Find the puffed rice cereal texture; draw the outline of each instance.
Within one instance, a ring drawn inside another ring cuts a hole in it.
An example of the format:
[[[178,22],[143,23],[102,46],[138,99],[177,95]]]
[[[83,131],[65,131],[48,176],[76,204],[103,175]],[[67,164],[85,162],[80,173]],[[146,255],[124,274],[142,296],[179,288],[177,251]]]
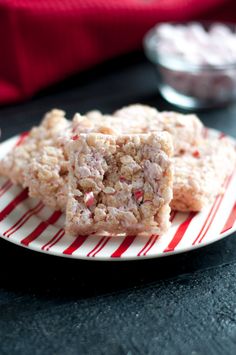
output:
[[[198,147],[193,148],[181,155],[173,158],[174,175],[173,198],[171,205],[172,209],[185,212],[192,211],[200,211],[205,207],[211,203],[216,196],[224,192],[222,186],[226,178],[232,173],[235,168],[236,160],[236,153],[233,143],[226,138],[222,139],[214,139],[202,140]]]
[[[101,234],[108,232],[113,235],[122,234],[154,233],[162,234],[169,228],[169,217],[170,209],[169,204],[172,198],[172,186],[173,180],[171,159],[172,151],[172,141],[170,135],[165,132],[139,135],[106,135],[93,133],[80,135],[77,140],[72,140],[70,144],[69,183],[69,189],[66,216],[66,229],[69,234],[76,235],[87,235],[92,233]]]

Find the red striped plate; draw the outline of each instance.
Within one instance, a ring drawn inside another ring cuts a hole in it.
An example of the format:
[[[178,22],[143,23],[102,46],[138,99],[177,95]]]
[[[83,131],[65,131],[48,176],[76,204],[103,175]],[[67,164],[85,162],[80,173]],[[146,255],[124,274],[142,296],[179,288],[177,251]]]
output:
[[[105,236],[101,237],[91,236],[87,237],[81,236],[75,238],[65,234],[63,227],[64,223],[64,215],[57,211],[53,211],[46,207],[39,201],[28,197],[27,191],[18,186],[13,185],[10,181],[0,177],[0,236],[13,243],[37,251],[59,256],[91,260],[126,260],[159,257],[185,252],[217,241],[236,231],[236,172],[231,176],[229,176],[225,182],[226,191],[224,195],[217,196],[213,204],[200,213],[171,213],[172,225],[168,233],[163,236],[151,235],[147,238],[133,236],[121,237],[113,237]],[[4,156],[9,149],[23,140],[22,136],[13,138],[1,144],[0,157]],[[221,138],[223,134],[210,128],[208,132],[210,136]]]

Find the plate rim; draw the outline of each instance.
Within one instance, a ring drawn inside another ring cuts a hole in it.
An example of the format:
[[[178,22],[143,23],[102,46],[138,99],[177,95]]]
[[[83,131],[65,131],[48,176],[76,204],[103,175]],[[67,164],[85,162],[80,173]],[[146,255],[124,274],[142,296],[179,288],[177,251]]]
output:
[[[60,253],[52,251],[47,251],[31,246],[25,246],[24,244],[18,243],[13,239],[9,239],[1,235],[0,236],[1,239],[28,250],[33,251],[51,256],[60,257],[68,259],[73,259],[91,261],[105,261],[109,262],[122,261],[134,261],[152,259],[158,259],[185,253],[193,251],[197,249],[203,248],[207,246],[218,242],[224,239],[228,236],[236,232],[236,226],[235,229],[231,228],[231,229],[225,232],[220,235],[219,239],[210,240],[210,241],[190,246],[184,249],[179,249],[172,251],[168,252],[164,252],[160,254],[155,254],[135,256],[115,257],[108,257],[98,256],[94,257],[82,256],[74,254],[68,254]]]

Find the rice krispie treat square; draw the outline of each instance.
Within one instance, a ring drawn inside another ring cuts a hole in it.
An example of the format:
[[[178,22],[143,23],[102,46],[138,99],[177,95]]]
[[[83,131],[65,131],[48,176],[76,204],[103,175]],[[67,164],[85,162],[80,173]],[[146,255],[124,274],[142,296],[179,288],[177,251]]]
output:
[[[28,166],[32,161],[32,159],[43,147],[47,146],[51,146],[55,145],[55,140],[57,139],[58,135],[67,130],[70,124],[68,120],[65,117],[64,111],[54,109],[46,114],[41,123],[38,127],[33,127],[26,138],[22,144],[15,147],[0,161],[0,174],[8,177],[15,183],[21,184],[25,186],[25,179],[24,177],[25,171]]]
[[[29,164],[26,166],[24,174],[24,186],[29,188],[29,196],[39,198],[46,205],[54,209],[64,211],[66,208],[68,193],[68,176],[69,172],[68,165],[69,163],[68,150],[67,146],[70,141],[71,137],[75,136],[75,131],[89,132],[91,128],[91,124],[86,117],[76,113],[73,119],[73,123],[69,121],[68,127],[62,128],[54,138],[50,144],[42,145],[33,155]]]
[[[69,162],[67,145],[71,138],[72,137],[81,132],[86,133],[96,129],[100,132],[103,132],[103,125],[96,120],[95,119],[91,121],[85,116],[76,113],[71,124],[70,122],[67,128],[63,127],[54,138],[50,144],[44,141],[38,149],[31,156],[30,162],[25,166],[24,177],[24,186],[29,188],[29,196],[39,198],[46,205],[54,209],[64,211],[66,207],[68,191],[68,176],[69,172],[68,167]],[[107,128],[104,128],[105,132],[108,133]]]
[[[128,234],[151,233],[163,234],[169,226],[169,204],[172,198],[172,166],[170,157],[172,153],[172,141],[170,135],[165,132],[142,135],[120,135],[116,136],[91,133],[73,137],[70,146],[69,181],[69,189],[66,213],[66,229],[68,233],[74,235],[78,234],[85,235],[93,233],[100,234],[108,232],[114,235],[122,233]]]
[[[177,155],[185,151],[189,150],[192,146],[197,145],[202,138],[203,128],[203,124],[195,114],[182,114],[174,112],[158,112],[155,108],[139,104],[135,104],[122,108],[114,113],[114,117],[120,118],[126,126],[128,125],[130,129],[127,133],[148,133],[158,131],[167,131],[172,135],[174,147],[174,154]]]
[[[24,175],[24,186],[27,186],[29,191],[29,196],[38,198],[46,205],[56,210],[60,210],[64,211],[66,207],[68,191],[68,159],[65,147],[59,145],[57,141],[54,145],[43,147],[35,154],[30,163],[26,167]]]
[[[139,104],[135,104],[120,109],[112,115],[104,115],[99,111],[90,111],[85,116],[75,115],[72,125],[75,132],[82,133],[94,132],[106,134],[126,134],[147,133],[161,131],[166,131],[172,134],[174,146],[174,154],[177,155],[188,150],[193,146],[197,145],[202,138],[203,129],[203,125],[197,116],[192,114],[186,115],[174,112],[158,112],[155,108]]]
[[[236,153],[233,144],[226,138],[221,140],[215,139],[202,140],[202,141],[197,148],[193,148],[181,155],[173,157],[174,175],[173,198],[171,205],[172,209],[185,212],[190,211],[200,211],[211,202],[218,194],[223,192],[222,185],[227,177],[231,174],[235,167],[236,159]]]

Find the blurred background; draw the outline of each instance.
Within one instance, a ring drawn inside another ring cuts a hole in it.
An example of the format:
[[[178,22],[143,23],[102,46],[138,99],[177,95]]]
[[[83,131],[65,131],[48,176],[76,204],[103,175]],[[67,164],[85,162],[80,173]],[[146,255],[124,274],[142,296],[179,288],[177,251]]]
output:
[[[1,45],[0,76],[0,105],[7,105],[27,100],[40,92],[80,73],[104,63],[113,58],[136,51],[142,50],[142,41],[146,32],[157,23],[169,21],[194,21],[199,20],[228,21],[232,22],[236,21],[236,2],[232,0],[65,0],[0,0],[0,41]]]

